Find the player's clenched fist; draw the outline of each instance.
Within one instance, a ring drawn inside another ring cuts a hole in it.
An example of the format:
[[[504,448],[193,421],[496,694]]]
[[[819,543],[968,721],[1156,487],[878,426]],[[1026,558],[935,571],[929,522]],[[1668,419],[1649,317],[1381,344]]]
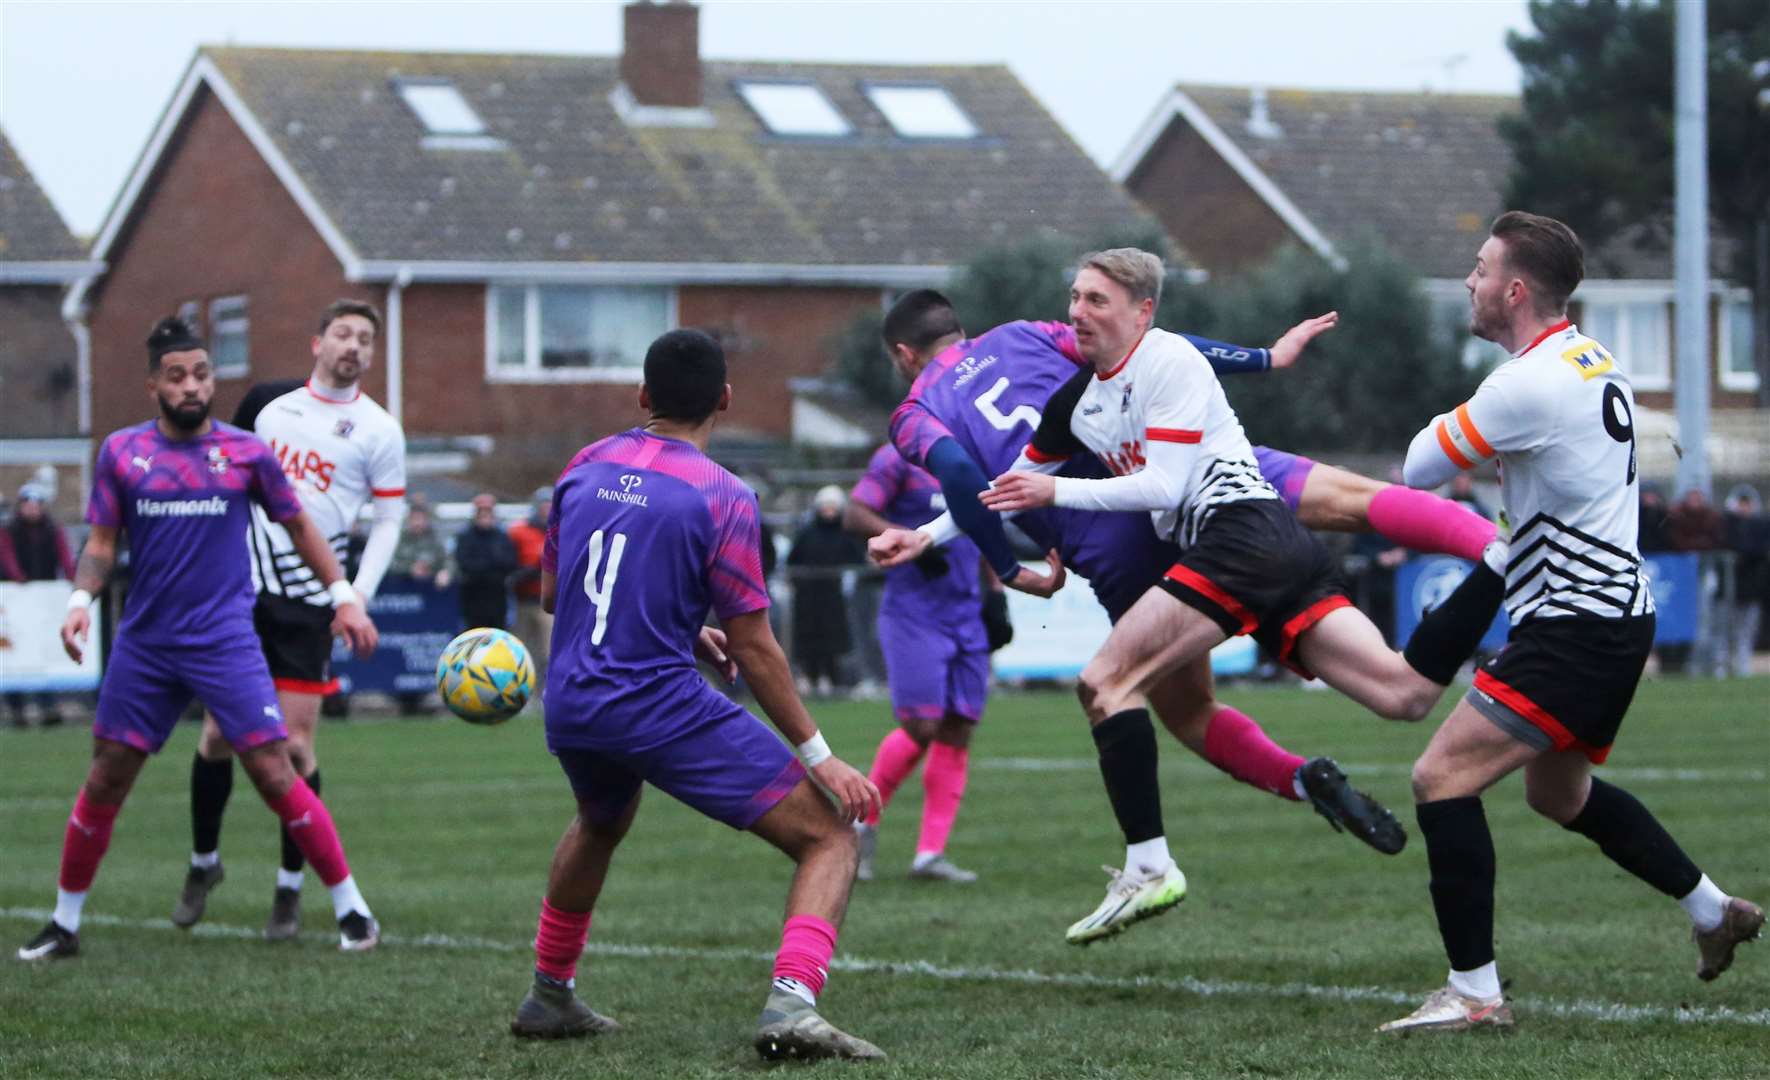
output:
[[[918,531],[900,528],[889,528],[868,540],[868,557],[878,566],[889,568],[913,561],[927,550],[931,543],[930,537]]]
[[[837,799],[844,821],[851,823],[882,809],[880,793],[873,783],[856,770],[838,758],[830,757],[814,766],[810,770],[818,782]]]

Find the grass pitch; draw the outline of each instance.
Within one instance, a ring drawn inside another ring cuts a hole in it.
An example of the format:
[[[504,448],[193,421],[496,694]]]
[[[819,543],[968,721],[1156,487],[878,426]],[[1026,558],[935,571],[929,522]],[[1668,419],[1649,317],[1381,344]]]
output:
[[[877,881],[858,886],[822,1006],[831,1020],[883,1045],[893,1060],[864,1070],[871,1077],[1754,1077],[1770,1075],[1770,944],[1749,945],[1718,983],[1699,984],[1685,918],[1673,903],[1623,874],[1584,840],[1529,814],[1515,777],[1487,796],[1499,859],[1498,954],[1520,1024],[1515,1033],[1380,1039],[1371,1028],[1408,1010],[1444,977],[1419,837],[1387,859],[1332,831],[1306,808],[1237,785],[1163,737],[1165,820],[1192,893],[1178,910],[1087,950],[1065,945],[1062,930],[1096,904],[1121,850],[1077,709],[1065,693],[998,694],[975,741],[971,782],[949,854],[984,876],[971,887],[905,881],[920,809],[919,782],[908,782],[884,819]],[[164,922],[181,884],[188,846],[186,778],[197,729],[183,726],[131,796],[89,902],[78,960],[26,967],[9,954],[40,926],[52,901],[61,832],[90,747],[81,729],[0,734],[0,1076],[723,1076],[764,1070],[748,1046],[777,940],[789,863],[766,847],[650,792],[596,914],[579,991],[628,1027],[616,1037],[551,1045],[514,1040],[505,1026],[530,977],[530,940],[552,845],[572,812],[569,791],[531,715],[490,731],[448,720],[329,723],[319,742],[326,792],[358,878],[384,925],[386,944],[366,957],[337,953],[325,891],[309,876],[307,933],[293,945],[260,942],[278,851],[273,821],[240,776],[222,844],[228,875],[195,934]],[[1727,683],[1661,681],[1643,687],[1606,774],[1641,797],[1725,889],[1770,901],[1770,682]],[[1226,688],[1223,696],[1258,717],[1280,741],[1305,754],[1331,753],[1413,828],[1406,771],[1433,728],[1380,722],[1334,694]],[[829,703],[813,708],[837,752],[863,768],[891,721],[880,703]]]

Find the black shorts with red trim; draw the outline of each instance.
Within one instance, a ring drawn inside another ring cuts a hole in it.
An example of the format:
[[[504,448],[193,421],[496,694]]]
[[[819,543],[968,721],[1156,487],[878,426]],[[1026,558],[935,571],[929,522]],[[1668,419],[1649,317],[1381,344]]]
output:
[[[1654,641],[1656,617],[1651,614],[1620,618],[1567,616],[1530,619],[1512,629],[1505,647],[1479,670],[1466,700],[1500,728],[1521,741],[1544,750],[1580,749],[1594,764],[1604,762],[1633,697]]]
[[[254,608],[254,626],[274,682],[278,689],[307,694],[330,694],[338,691],[339,683],[331,674],[333,639],[331,628],[334,613],[331,608],[275,595],[259,593]]]
[[[1166,572],[1159,584],[1166,592],[1213,619],[1229,635],[1250,634],[1279,661],[1305,677],[1312,677],[1295,656],[1298,638],[1332,610],[1352,606],[1334,560],[1323,544],[1297,521],[1293,513],[1278,498],[1232,502],[1215,509],[1198,538]]]

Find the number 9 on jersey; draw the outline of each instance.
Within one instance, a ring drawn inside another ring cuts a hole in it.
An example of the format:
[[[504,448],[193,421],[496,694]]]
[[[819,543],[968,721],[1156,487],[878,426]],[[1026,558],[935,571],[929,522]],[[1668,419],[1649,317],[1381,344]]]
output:
[[[455,715],[473,724],[498,725],[520,712],[533,692],[535,679],[533,663],[523,641],[503,630],[477,627],[466,631],[452,640],[442,653],[437,666],[437,687],[443,702]]]

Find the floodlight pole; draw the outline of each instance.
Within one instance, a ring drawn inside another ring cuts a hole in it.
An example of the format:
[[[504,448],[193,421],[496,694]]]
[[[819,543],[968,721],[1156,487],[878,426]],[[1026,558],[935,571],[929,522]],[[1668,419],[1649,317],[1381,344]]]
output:
[[[1711,478],[1707,449],[1709,426],[1711,357],[1708,284],[1709,211],[1708,204],[1706,69],[1706,0],[1681,0],[1673,6],[1675,25],[1675,250],[1676,306],[1675,311],[1676,415],[1683,453],[1677,467],[1676,488],[1679,496],[1692,489],[1711,495]]]

